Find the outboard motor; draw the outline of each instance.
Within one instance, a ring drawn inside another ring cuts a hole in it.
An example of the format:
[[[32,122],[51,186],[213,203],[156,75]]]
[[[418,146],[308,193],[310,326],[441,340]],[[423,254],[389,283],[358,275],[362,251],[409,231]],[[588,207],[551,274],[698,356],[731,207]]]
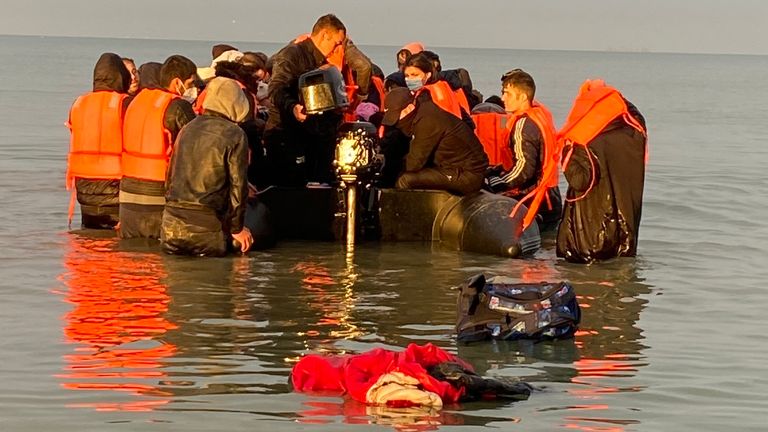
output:
[[[298,84],[300,92],[301,100],[307,114],[321,114],[328,111],[346,108],[350,105],[345,89],[345,84],[341,73],[334,65],[326,64],[317,69],[307,72],[300,76]]]
[[[363,229],[376,228],[378,224],[376,219],[377,209],[376,196],[373,185],[380,172],[381,162],[376,155],[379,140],[376,128],[373,124],[366,122],[349,122],[343,124],[339,129],[334,162],[341,187],[346,189],[346,239],[348,250],[352,249],[355,241],[357,209],[362,208]],[[358,191],[363,199],[363,205],[358,204]]]

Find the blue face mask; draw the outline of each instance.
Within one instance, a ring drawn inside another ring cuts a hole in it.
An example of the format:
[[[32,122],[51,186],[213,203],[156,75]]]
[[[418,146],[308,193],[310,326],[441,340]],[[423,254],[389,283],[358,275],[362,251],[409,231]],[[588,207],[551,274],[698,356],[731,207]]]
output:
[[[414,91],[415,91],[423,87],[423,84],[420,78],[406,78],[405,81],[407,86],[409,90]]]

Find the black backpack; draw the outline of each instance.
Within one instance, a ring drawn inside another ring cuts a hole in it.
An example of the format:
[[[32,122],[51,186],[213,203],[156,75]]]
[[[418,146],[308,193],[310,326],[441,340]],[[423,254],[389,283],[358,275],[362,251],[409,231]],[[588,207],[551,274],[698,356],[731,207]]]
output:
[[[517,340],[522,339],[542,340],[572,337],[577,330],[580,319],[580,309],[573,288],[568,282],[550,283],[527,283],[505,284],[486,283],[484,275],[480,274],[469,279],[460,289],[457,304],[457,318],[456,329],[458,342],[468,342],[489,339]]]

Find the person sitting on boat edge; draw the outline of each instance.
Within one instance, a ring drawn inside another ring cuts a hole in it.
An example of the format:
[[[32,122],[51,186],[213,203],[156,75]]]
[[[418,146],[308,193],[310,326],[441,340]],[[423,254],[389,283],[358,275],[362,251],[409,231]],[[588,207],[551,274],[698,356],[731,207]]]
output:
[[[122,157],[123,177],[120,183],[120,225],[119,234],[122,239],[137,238],[159,238],[162,214],[165,203],[165,183],[168,160],[171,153],[175,139],[182,127],[196,117],[191,103],[181,97],[192,89],[197,78],[197,67],[190,59],[179,55],[172,55],[163,63],[160,74],[162,88],[150,88],[142,90],[133,101],[126,112]]]
[[[456,116],[440,108],[428,97],[414,98],[410,91],[404,88],[396,88],[389,92],[385,99],[385,113],[381,124],[395,126],[411,139],[409,149],[405,159],[405,170],[397,180],[396,187],[400,189],[434,189],[443,190],[462,195],[479,191],[483,183],[483,177],[488,164],[488,159],[480,143],[470,127]]]
[[[519,201],[523,200],[533,216],[538,213],[541,230],[555,228],[562,212],[562,198],[557,184],[559,153],[556,149],[555,128],[550,111],[534,98],[536,89],[533,77],[523,70],[515,69],[502,76],[502,99],[505,110],[509,115],[506,119],[506,129],[494,145],[497,149],[485,149],[499,154],[501,160],[491,160],[498,164],[488,169],[487,186],[494,192],[512,197]],[[486,136],[482,123],[477,135]],[[537,200],[535,194],[542,194]]]
[[[438,107],[448,112],[453,114],[464,121],[473,130],[475,126],[470,115],[466,100],[461,98],[451,87],[446,81],[441,79],[432,61],[428,55],[423,52],[410,57],[406,62],[405,67],[405,78],[406,86],[418,97],[425,97],[428,95]]]
[[[164,251],[173,254],[216,256],[226,255],[231,238],[239,243],[240,251],[244,253],[249,250],[253,241],[250,231],[244,224],[248,191],[247,184],[248,146],[246,134],[237,124],[247,120],[250,108],[246,95],[232,78],[216,77],[210,81],[207,87],[207,96],[203,103],[203,114],[186,125],[179,134],[169,165],[166,187],[166,203],[162,219],[161,242]]]
[[[443,70],[441,61],[439,55],[433,51],[425,50],[422,54],[428,58],[433,63],[438,79],[447,82],[451,88],[459,99],[462,107],[468,112],[476,105],[482,101],[482,95],[478,98],[474,89],[469,72],[463,68],[449,69]]]
[[[120,180],[122,175],[121,160],[124,116],[131,99],[127,94],[131,79],[130,74],[117,54],[103,53],[97,61],[93,73],[93,86],[91,92],[81,95],[72,105],[66,125],[71,130],[71,140],[66,173],[66,187],[72,194],[69,210],[69,225],[73,217],[75,196],[81,207],[82,224],[83,228],[111,229],[118,223],[119,205],[118,197]]]
[[[602,80],[588,80],[582,86],[564,125],[557,137],[564,143],[562,164],[568,186],[562,220],[557,235],[556,255],[570,262],[585,263],[617,257],[636,256],[642,205],[647,147],[647,132],[645,120],[637,108],[623,97],[618,90],[605,84]]]

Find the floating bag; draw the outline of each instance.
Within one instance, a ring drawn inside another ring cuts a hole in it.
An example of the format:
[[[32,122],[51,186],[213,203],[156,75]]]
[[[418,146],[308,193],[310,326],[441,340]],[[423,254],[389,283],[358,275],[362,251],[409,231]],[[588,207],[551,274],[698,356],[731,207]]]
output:
[[[572,337],[577,329],[580,318],[580,309],[572,286],[567,282],[549,283],[545,282],[509,284],[501,283],[487,283],[483,274],[470,278],[460,289],[457,304],[457,319],[456,328],[458,341],[467,342],[489,339],[515,340],[522,339],[540,340]]]

